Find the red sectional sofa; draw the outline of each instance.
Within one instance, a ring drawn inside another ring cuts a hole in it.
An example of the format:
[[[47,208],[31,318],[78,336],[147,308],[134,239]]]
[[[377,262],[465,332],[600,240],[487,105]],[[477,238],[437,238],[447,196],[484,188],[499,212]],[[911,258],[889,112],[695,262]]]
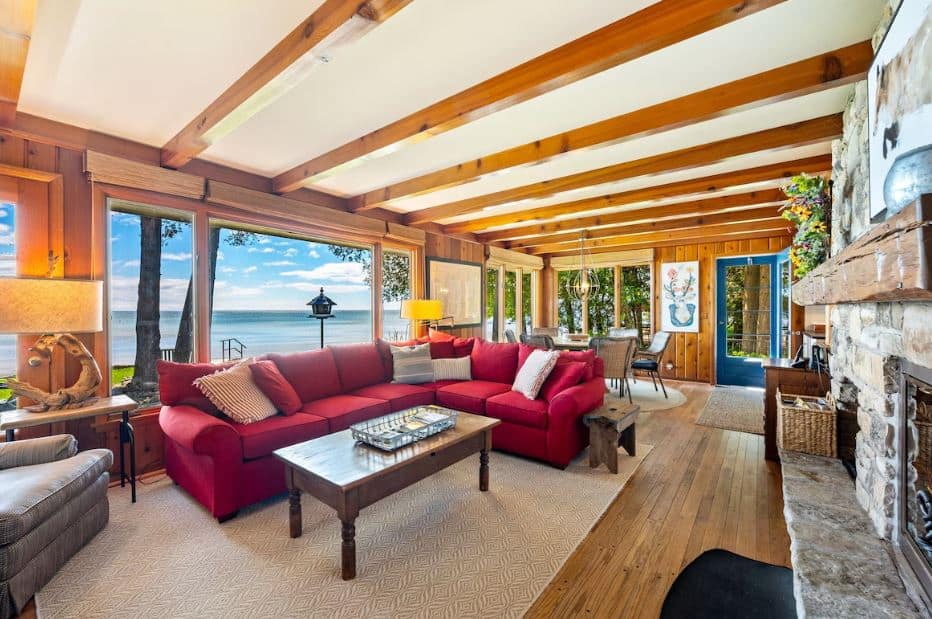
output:
[[[564,467],[588,444],[588,435],[580,416],[602,405],[605,391],[603,363],[591,353],[565,353],[536,401],[510,390],[518,368],[532,349],[520,345],[458,339],[454,341],[430,343],[434,356],[470,356],[473,380],[411,385],[392,383],[391,353],[385,342],[334,346],[307,352],[268,355],[304,402],[300,410],[290,416],[281,414],[244,426],[224,416],[191,384],[195,378],[218,370],[217,365],[159,362],[161,408],[159,422],[165,436],[165,462],[168,475],[222,521],[232,517],[242,507],[286,491],[282,464],[272,456],[273,450],[347,428],[355,423],[418,405],[437,404],[503,420],[493,431],[493,447]]]

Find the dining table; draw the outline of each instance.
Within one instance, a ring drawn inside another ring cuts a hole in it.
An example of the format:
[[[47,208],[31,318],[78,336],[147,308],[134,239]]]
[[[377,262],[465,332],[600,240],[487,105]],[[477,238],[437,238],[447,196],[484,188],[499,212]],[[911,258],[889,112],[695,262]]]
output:
[[[587,336],[585,339],[573,339],[563,336],[553,337],[554,346],[556,349],[565,350],[583,350],[588,349],[591,338]]]

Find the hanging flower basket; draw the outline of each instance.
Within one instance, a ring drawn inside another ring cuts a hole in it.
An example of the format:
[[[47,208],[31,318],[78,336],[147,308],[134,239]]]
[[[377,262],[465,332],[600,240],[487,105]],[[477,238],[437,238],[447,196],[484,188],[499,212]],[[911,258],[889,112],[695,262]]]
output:
[[[804,174],[793,177],[783,190],[789,200],[782,209],[782,217],[796,225],[797,230],[789,254],[793,267],[794,279],[798,280],[827,260],[830,242],[829,227],[831,207],[829,189],[829,184],[823,177]]]

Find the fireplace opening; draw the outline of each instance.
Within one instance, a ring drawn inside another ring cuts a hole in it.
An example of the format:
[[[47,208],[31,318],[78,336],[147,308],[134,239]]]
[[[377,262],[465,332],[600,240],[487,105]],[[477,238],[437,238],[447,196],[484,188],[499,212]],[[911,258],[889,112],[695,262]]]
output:
[[[899,444],[901,465],[897,472],[900,506],[898,517],[897,547],[927,606],[932,598],[932,370],[904,361],[901,366],[902,423]]]

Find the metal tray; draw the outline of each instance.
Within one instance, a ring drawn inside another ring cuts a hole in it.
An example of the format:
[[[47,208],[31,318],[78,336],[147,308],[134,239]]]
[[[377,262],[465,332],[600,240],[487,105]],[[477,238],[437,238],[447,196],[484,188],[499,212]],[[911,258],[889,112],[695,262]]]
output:
[[[356,440],[386,451],[392,451],[423,439],[455,426],[458,411],[433,405],[424,405],[390,414],[350,426],[351,435]]]

